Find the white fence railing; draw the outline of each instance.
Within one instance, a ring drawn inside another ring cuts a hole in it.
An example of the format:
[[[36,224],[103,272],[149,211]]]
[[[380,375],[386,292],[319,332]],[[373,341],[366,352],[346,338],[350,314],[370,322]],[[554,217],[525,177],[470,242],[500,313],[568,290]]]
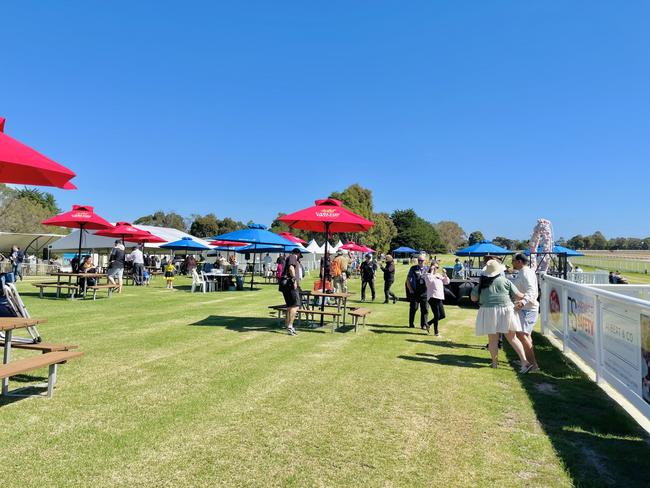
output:
[[[593,272],[571,272],[567,273],[567,279],[572,282],[576,283],[585,284],[609,284],[609,275],[608,271],[598,270]]]
[[[628,258],[624,258],[612,256],[582,256],[578,257],[571,257],[570,259],[573,264],[578,264],[591,267],[602,268],[613,271],[632,272],[646,274],[650,273],[650,261],[646,260]]]
[[[626,399],[645,417],[646,421],[650,421],[650,300],[650,285],[620,285],[588,286],[544,275],[541,279],[542,295],[541,317],[542,333],[553,337],[561,342],[564,354],[570,352],[578,356],[595,374],[597,383],[606,382]]]

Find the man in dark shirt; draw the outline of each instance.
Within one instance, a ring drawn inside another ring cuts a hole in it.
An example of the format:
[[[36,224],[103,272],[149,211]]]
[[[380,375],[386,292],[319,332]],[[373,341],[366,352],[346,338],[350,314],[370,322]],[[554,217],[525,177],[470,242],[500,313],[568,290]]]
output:
[[[414,323],[415,317],[418,307],[420,308],[420,325],[422,329],[427,329],[428,313],[427,288],[426,286],[425,275],[428,271],[428,267],[424,263],[424,255],[418,257],[418,263],[410,268],[406,282],[407,297],[410,303],[409,314],[409,327],[414,329]]]
[[[364,302],[365,298],[366,287],[369,286],[371,291],[372,301],[374,301],[376,297],[374,282],[377,267],[376,263],[372,259],[372,255],[369,253],[365,255],[365,260],[360,266],[360,273],[362,282],[361,285],[361,301]]]
[[[117,288],[118,293],[121,293],[122,289],[125,258],[124,246],[122,245],[120,240],[115,240],[115,247],[113,248],[109,257],[109,265],[107,273],[107,278],[114,286],[116,283],[114,278],[117,277]]]
[[[385,299],[384,304],[388,303],[390,297],[395,305],[397,298],[395,294],[390,291],[391,287],[394,281],[395,273],[395,266],[392,255],[386,255],[385,260],[385,266],[380,267],[384,274],[384,289]]]
[[[301,304],[300,289],[299,285],[302,277],[302,268],[299,260],[302,256],[301,250],[296,248],[292,252],[285,260],[282,279],[280,281],[281,290],[287,307],[285,324],[289,335],[296,336],[296,331],[293,325],[298,309]]]

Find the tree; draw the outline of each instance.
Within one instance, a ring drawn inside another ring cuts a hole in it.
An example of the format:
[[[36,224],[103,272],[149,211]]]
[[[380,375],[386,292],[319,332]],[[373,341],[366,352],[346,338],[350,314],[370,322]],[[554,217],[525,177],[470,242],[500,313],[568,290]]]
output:
[[[574,236],[567,241],[568,248],[569,247],[573,249],[586,249],[584,237],[582,235],[578,234],[579,235]]]
[[[56,202],[55,198],[51,193],[43,192],[37,189],[24,187],[24,188],[16,191],[15,197],[27,199],[43,207],[52,215],[60,213],[61,211]]]
[[[393,211],[391,218],[397,230],[397,234],[390,244],[392,248],[403,246],[407,246],[415,249],[433,252],[445,252],[445,247],[440,238],[433,224],[418,216],[413,209]]]
[[[390,217],[387,213],[374,213],[372,219],[375,225],[363,236],[363,243],[379,252],[388,252],[390,249],[391,242],[397,235],[397,229]]]
[[[451,221],[441,221],[434,225],[446,250],[452,252],[463,246],[466,239],[466,233],[458,223]]]
[[[500,236],[496,236],[492,241],[494,244],[505,248],[511,250],[513,249],[514,241],[508,238]]]
[[[52,232],[52,227],[47,227],[41,224],[42,221],[52,216],[51,212],[40,204],[29,198],[13,198],[4,205],[0,213],[0,217],[2,221],[2,230],[7,232],[26,233],[47,233]]]
[[[227,233],[246,228],[246,225],[241,222],[228,217],[221,220],[217,220],[217,226],[218,224],[217,232],[215,232],[215,235],[218,235]]]
[[[591,236],[592,242],[590,249],[598,249],[600,250],[607,249],[607,240],[603,234],[599,231],[597,231]]]
[[[479,242],[483,240],[485,240],[485,238],[482,232],[477,230],[478,231],[474,231],[469,235],[468,239],[468,243],[470,246]]]
[[[184,218],[180,215],[174,212],[166,213],[162,211],[158,211],[153,214],[141,217],[135,220],[134,224],[157,226],[161,227],[174,228],[186,232],[187,228]]]
[[[355,183],[347,188],[342,192],[333,192],[330,197],[341,201],[346,208],[368,219],[372,219],[374,213],[372,191],[362,187],[358,184]]]
[[[189,231],[191,235],[202,238],[216,236],[219,232],[219,224],[216,217],[212,212],[204,216],[195,215]]]

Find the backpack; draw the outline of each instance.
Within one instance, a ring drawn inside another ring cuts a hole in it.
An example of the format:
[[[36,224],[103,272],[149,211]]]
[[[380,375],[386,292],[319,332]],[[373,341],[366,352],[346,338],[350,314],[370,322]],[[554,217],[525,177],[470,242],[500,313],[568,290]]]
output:
[[[22,263],[24,260],[24,255],[23,251],[18,251],[16,257],[16,262],[18,263]]]
[[[341,264],[339,259],[334,259],[331,264],[331,275],[334,277],[338,277],[342,275],[342,273]]]

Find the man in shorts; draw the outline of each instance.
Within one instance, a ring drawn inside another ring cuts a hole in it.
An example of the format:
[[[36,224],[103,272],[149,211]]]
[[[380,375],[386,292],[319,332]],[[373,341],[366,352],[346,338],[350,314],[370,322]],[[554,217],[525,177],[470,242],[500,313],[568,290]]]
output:
[[[280,283],[284,283],[286,277],[286,283],[282,289],[283,296],[287,307],[285,324],[289,335],[294,336],[297,334],[293,324],[298,310],[301,304],[300,289],[299,285],[302,277],[302,267],[299,260],[302,256],[301,250],[295,248],[285,260],[283,271],[283,278]]]
[[[527,360],[533,365],[530,371],[538,371],[539,369],[534,352],[532,338],[532,332],[538,317],[539,302],[537,301],[538,297],[538,281],[535,272],[528,266],[529,260],[525,254],[519,253],[513,257],[513,268],[519,272],[513,282],[519,291],[526,296],[514,304],[518,313],[522,328],[522,332],[516,332],[517,338],[522,342]]]
[[[109,264],[107,272],[107,276],[108,280],[112,285],[117,285],[117,291],[120,294],[122,290],[124,265],[125,261],[125,253],[124,246],[122,245],[120,240],[116,240],[114,248],[113,248],[109,257]],[[114,279],[117,278],[117,284]]]

